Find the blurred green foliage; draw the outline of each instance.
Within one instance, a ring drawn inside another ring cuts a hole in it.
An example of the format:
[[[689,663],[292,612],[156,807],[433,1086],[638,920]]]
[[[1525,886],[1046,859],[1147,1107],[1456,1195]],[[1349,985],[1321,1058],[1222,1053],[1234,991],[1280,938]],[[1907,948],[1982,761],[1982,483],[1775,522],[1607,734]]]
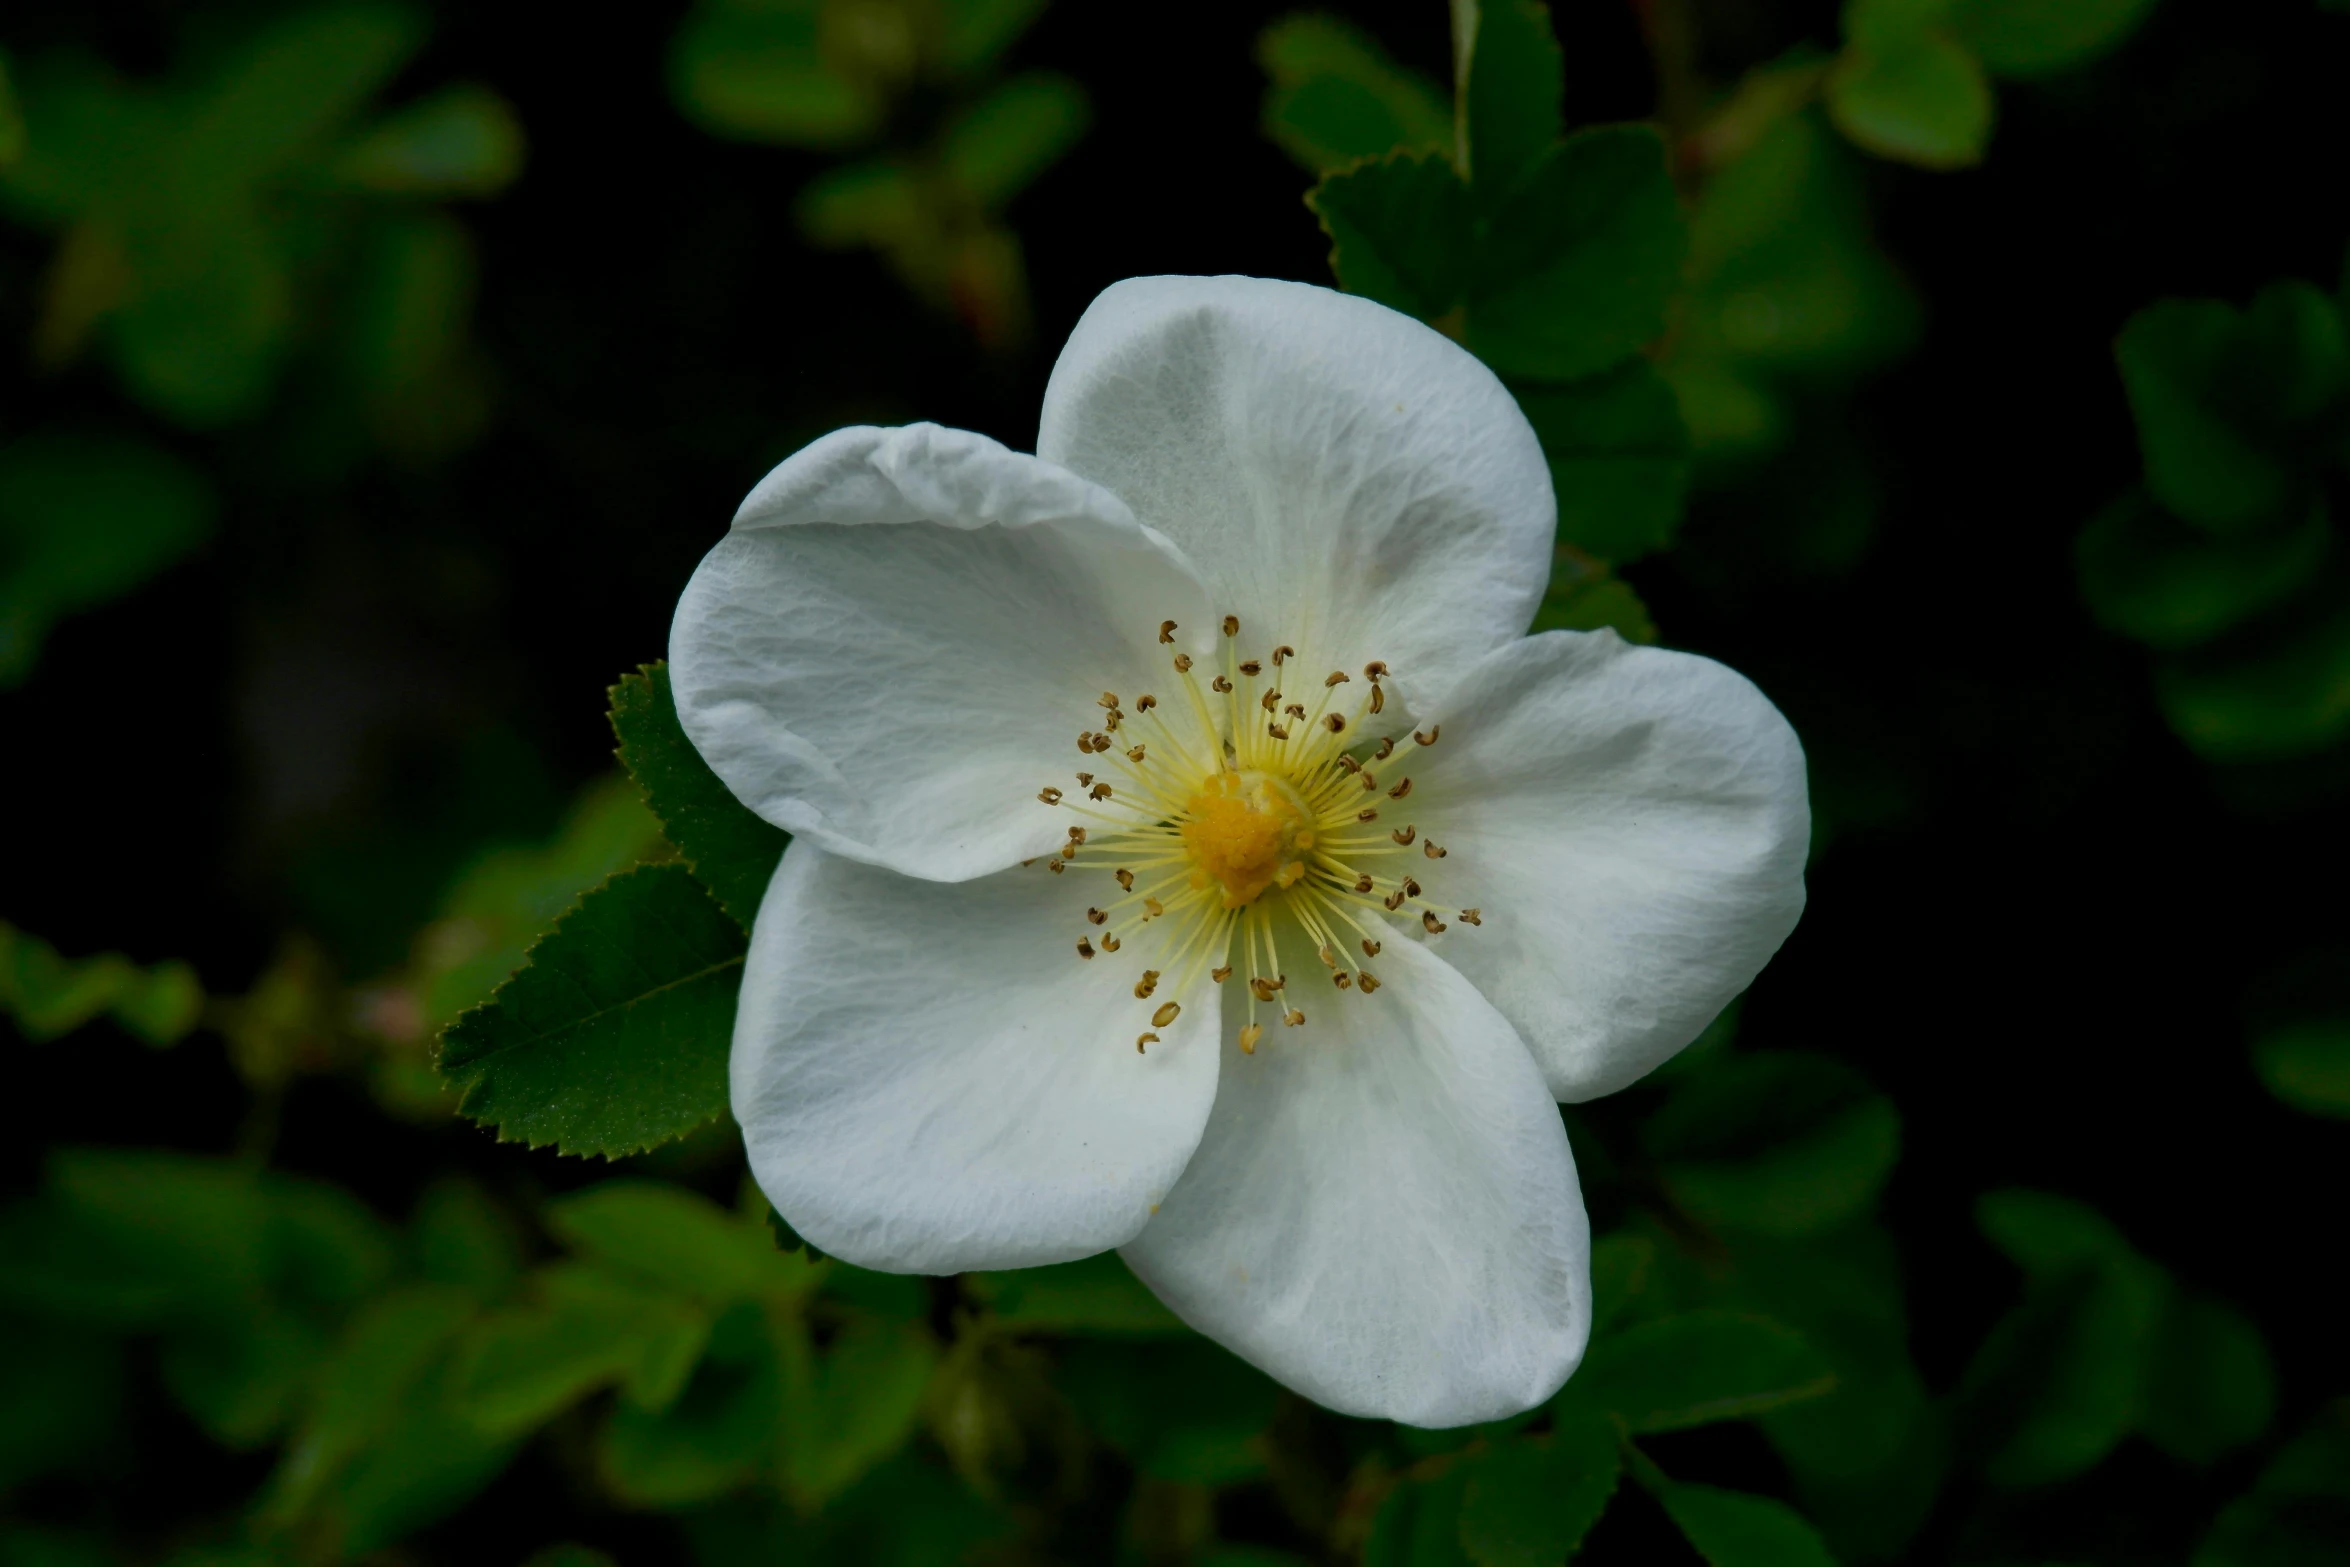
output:
[[[188,1042],[118,1069],[159,1074],[215,1049],[246,1090],[244,1122],[225,1132],[191,1106],[181,1148],[45,1146],[0,1213],[0,1565],[316,1567],[347,1561],[493,1560],[598,1567],[658,1552],[706,1563],[1192,1562],[1205,1567],[1702,1559],[1720,1566],[2043,1559],[2030,1522],[2056,1496],[2110,1512],[2113,1483],[2235,1497],[2163,1559],[2236,1567],[2350,1556],[2350,1426],[2333,1388],[2293,1385],[2242,1310],[2186,1283],[2087,1203],[1962,1172],[1983,1246],[1926,1272],[1882,1212],[1907,1175],[1902,1109],[1830,1054],[1746,1045],[1737,1005],[1649,1084],[1567,1115],[1595,1217],[1595,1331],[1585,1366],[1546,1409],[1484,1429],[1416,1432],[1319,1412],[1184,1328],[1115,1258],[933,1282],[870,1274],[810,1252],[744,1183],[724,1109],[724,1055],[745,933],[783,845],[692,753],[656,663],[611,690],[619,762],[544,833],[487,840],[455,867],[402,955],[379,973],[298,934],[238,993],[180,962],[78,957],[0,923],[0,1016],[42,1054]],[[1838,43],[1768,57],[1664,127],[1587,124],[1549,14],[1520,0],[1454,6],[1455,80],[1442,86],[1333,16],[1280,18],[1259,39],[1265,134],[1308,171],[1339,282],[1451,332],[1505,376],[1542,440],[1561,502],[1558,564],[1536,626],[1665,635],[1625,570],[1685,554],[1684,514],[1713,504],[1738,524],[1693,565],[1776,584],[1847,574],[1870,546],[1882,502],[1852,413],[1920,337],[1917,298],[1874,236],[1888,182],[1988,157],[2000,92],[2058,94],[2145,20],[2143,0],[1853,0]],[[469,329],[477,250],[447,202],[499,195],[523,170],[517,115],[486,86],[411,78],[427,25],[405,7],[279,8],[140,77],[66,51],[0,59],[0,203],[45,237],[28,349],[60,389],[95,355],[128,405],[9,431],[0,448],[0,685],[37,684],[50,631],[234,534],[220,477],[251,457],[306,475],[370,459],[415,474],[481,436],[496,384]],[[2339,753],[2350,718],[2350,630],[2334,533],[2350,386],[2339,296],[2290,280],[2250,299],[2156,302],[2121,329],[2115,401],[2136,418],[2144,477],[2079,533],[2079,595],[2104,630],[2145,648],[2164,715],[2216,772]],[[811,243],[869,250],[992,353],[1028,332],[1025,268],[1006,212],[1086,131],[1088,97],[1067,78],[1010,64],[1039,0],[699,0],[670,40],[670,99],[702,131],[811,155],[796,210]],[[471,1157],[494,1176],[350,1190],[272,1167],[304,1098],[341,1080],[448,1150],[459,1111],[512,1140],[612,1160],[580,1167],[506,1147]],[[2322,996],[2254,1019],[2249,1070],[2317,1136],[2350,1113],[2350,1026]],[[1954,1266],[1987,1280],[1965,1342],[1913,1343],[1913,1296],[1949,1291]],[[127,1510],[114,1480],[154,1453],[193,1477]]]

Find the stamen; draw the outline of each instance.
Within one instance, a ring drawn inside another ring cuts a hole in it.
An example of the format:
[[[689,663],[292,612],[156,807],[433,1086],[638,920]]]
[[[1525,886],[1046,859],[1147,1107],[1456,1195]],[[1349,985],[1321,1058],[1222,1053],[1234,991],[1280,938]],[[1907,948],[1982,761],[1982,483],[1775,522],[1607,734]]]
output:
[[[1193,668],[1193,662],[1189,655],[1179,652],[1173,657],[1173,666],[1178,673],[1187,673]]]
[[[1481,909],[1472,907],[1459,909],[1457,916],[1461,921],[1473,926],[1481,926]]]
[[[1108,710],[1116,710],[1120,705],[1120,700],[1115,693],[1104,691],[1097,700],[1097,705]]]
[[[1174,640],[1173,633],[1177,628],[1177,622],[1170,620],[1161,621],[1158,634],[1158,641],[1162,644],[1171,644]]]
[[[1220,694],[1228,694],[1234,690],[1234,684],[1224,676],[1219,674],[1213,677],[1210,682],[1210,688]]]
[[[1295,648],[1284,644],[1275,648],[1270,656],[1271,662],[1277,667],[1283,665],[1287,659],[1297,656]]]
[[[1292,1008],[1284,1016],[1283,1021],[1286,1026],[1301,1026],[1306,1020],[1306,1016],[1301,1009]]]
[[[1346,721],[1342,715],[1334,712],[1325,715],[1323,722],[1332,734],[1342,732],[1346,726]]]
[[[1423,843],[1423,850],[1425,857],[1431,860],[1443,859],[1449,852],[1436,844],[1432,839]]]
[[[1290,731],[1287,727],[1277,724],[1267,723],[1266,732],[1271,739],[1286,741],[1290,736]]]
[[[1179,1003],[1171,1001],[1160,1006],[1152,1015],[1153,1027],[1166,1027],[1180,1015],[1181,1007]]]
[[[1424,733],[1415,731],[1414,736],[1415,742],[1421,746],[1432,746],[1438,741],[1441,726],[1437,724],[1432,724],[1429,730]]]
[[[1342,969],[1333,974],[1334,985],[1341,990],[1350,988],[1352,982],[1349,974]]]
[[[1101,950],[1107,953],[1114,953],[1120,949],[1122,943],[1112,934],[1105,932],[1100,943]]]
[[[1357,813],[1356,820],[1362,823],[1368,823],[1378,819],[1378,812],[1375,808],[1366,808]]]
[[[1146,912],[1145,918],[1155,918],[1165,913],[1164,905],[1156,897],[1145,897],[1142,902]]]
[[[1230,638],[1237,636],[1240,626],[1237,616],[1227,614],[1222,621],[1222,630],[1225,637]]]
[[[1095,956],[1095,950],[1089,939],[1080,936],[1076,944],[1077,955],[1082,959],[1090,959]]]
[[[1389,674],[1389,667],[1385,661],[1375,659],[1365,665],[1363,671],[1365,678],[1375,684],[1382,678]]]
[[[1373,891],[1375,884],[1374,880],[1368,873],[1358,875],[1354,885],[1354,891],[1360,894],[1368,894]]]
[[[1088,792],[1090,798],[1097,801],[1112,799],[1113,791],[1112,786],[1106,782],[1096,782]]]
[[[1390,798],[1399,800],[1408,796],[1412,787],[1412,781],[1408,776],[1387,792]]]
[[[1277,689],[1268,689],[1260,698],[1260,706],[1268,713],[1276,712],[1283,693]]]
[[[1424,928],[1430,935],[1442,933],[1448,928],[1445,923],[1438,919],[1433,911],[1423,911],[1422,922]]]
[[[1138,1054],[1147,1054],[1146,1047],[1148,1043],[1159,1042],[1160,1036],[1156,1033],[1147,1031],[1137,1036],[1136,1049]]]
[[[1357,985],[1362,994],[1369,995],[1378,989],[1382,983],[1374,974],[1367,970],[1361,970],[1357,976]]]
[[[1263,1024],[1250,1023],[1240,1031],[1238,1043],[1244,1054],[1253,1055],[1257,1045],[1263,1034]]]
[[[1078,784],[1082,787],[1092,785],[1095,775],[1090,772],[1080,771],[1074,775]]]
[[[1233,971],[1232,965],[1223,965],[1211,968],[1210,975],[1212,982],[1220,984],[1228,980]]]
[[[1133,993],[1137,999],[1148,999],[1155,989],[1160,975],[1158,970],[1146,969],[1142,977],[1135,986]]]
[[[1128,760],[1133,763],[1139,765],[1145,760],[1145,745],[1137,744],[1125,753]]]
[[[1333,671],[1324,681],[1325,688],[1332,688],[1342,683],[1348,682],[1352,678],[1343,671]]]
[[[1114,878],[1119,884],[1122,890],[1131,891],[1134,883],[1134,878],[1130,869],[1120,868],[1114,872]]]
[[[1153,694],[1145,693],[1136,698],[1135,709],[1138,714],[1152,711],[1158,707],[1158,699]]]
[[[1083,845],[1087,839],[1087,829],[1080,825],[1069,828],[1069,844],[1074,847]]]
[[[1261,662],[1256,660],[1247,660],[1238,665],[1239,672],[1247,677],[1254,678],[1261,674],[1263,666]]]
[[[1373,760],[1383,761],[1389,758],[1394,752],[1396,745],[1395,739],[1391,736],[1382,739],[1373,755]]]
[[[1409,846],[1414,840],[1416,832],[1416,825],[1408,824],[1402,828],[1394,831],[1389,835],[1398,846]]]
[[[1376,956],[1382,949],[1382,943],[1373,940],[1365,939],[1360,944],[1363,951],[1367,957]]]
[[[1064,860],[1058,857],[1047,860],[1048,870],[1055,874],[1062,874],[1066,868]]]
[[[1098,927],[1106,923],[1107,917],[1106,911],[1096,907],[1088,907],[1085,916],[1088,922]]]
[[[1037,798],[1048,806],[1060,804],[1064,796],[1062,791],[1056,787],[1047,786],[1040,791]]]
[[[1383,712],[1385,700],[1383,687],[1374,685],[1369,694],[1368,705],[1370,713],[1377,714]]]

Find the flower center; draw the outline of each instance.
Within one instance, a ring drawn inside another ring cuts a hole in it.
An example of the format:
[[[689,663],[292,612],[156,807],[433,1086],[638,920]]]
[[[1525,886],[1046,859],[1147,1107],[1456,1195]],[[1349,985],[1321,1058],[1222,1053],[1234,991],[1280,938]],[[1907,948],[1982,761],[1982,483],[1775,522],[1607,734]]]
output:
[[[1217,985],[1241,975],[1248,999],[1238,1044],[1253,1053],[1264,1033],[1258,1008],[1273,1007],[1290,1027],[1308,1020],[1282,959],[1302,945],[1339,991],[1371,996],[1383,983],[1351,954],[1375,959],[1408,909],[1429,937],[1481,921],[1479,910],[1430,903],[1416,874],[1447,854],[1408,819],[1414,783],[1399,761],[1397,737],[1364,738],[1385,707],[1385,663],[1366,664],[1349,712],[1334,704],[1356,678],[1343,671],[1305,675],[1293,647],[1277,645],[1265,659],[1238,657],[1238,619],[1226,616],[1223,671],[1202,682],[1188,654],[1171,655],[1180,695],[1170,704],[1147,692],[1133,698],[1131,717],[1118,693],[1101,693],[1099,727],[1080,730],[1076,745],[1091,767],[1075,772],[1076,791],[1047,786],[1037,798],[1097,824],[1072,826],[1066,844],[1045,862],[1050,872],[1106,871],[1118,890],[1084,912],[1089,931],[1075,942],[1080,960],[1116,954],[1133,938],[1142,968],[1133,995],[1151,1002],[1163,983],[1179,999],[1203,971]],[[1181,1000],[1170,998],[1149,1011],[1150,1029],[1167,1027],[1182,1012]],[[1438,729],[1412,735],[1416,748],[1437,744]],[[1139,1051],[1160,1037],[1146,1028],[1135,1040]],[[1172,645],[1175,623],[1161,624],[1159,642]]]

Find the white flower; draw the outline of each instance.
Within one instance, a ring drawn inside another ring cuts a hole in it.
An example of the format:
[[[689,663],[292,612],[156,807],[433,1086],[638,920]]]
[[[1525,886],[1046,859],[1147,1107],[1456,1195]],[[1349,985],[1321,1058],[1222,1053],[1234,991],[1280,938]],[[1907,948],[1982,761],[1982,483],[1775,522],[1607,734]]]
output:
[[[756,918],[733,1043],[731,1093],[757,1179],[784,1217],[824,1251],[870,1268],[933,1273],[1054,1263],[1114,1248],[1184,1320],[1331,1409],[1439,1427],[1505,1416],[1548,1398],[1576,1366],[1589,1329],[1588,1230],[1556,1102],[1616,1091],[1685,1045],[1756,973],[1797,921],[1809,827],[1801,750],[1785,721],[1745,679],[1710,661],[1591,634],[1524,635],[1551,568],[1555,504],[1538,440],[1496,377],[1442,335],[1373,303],[1304,285],[1239,278],[1152,278],[1111,287],[1079,322],[1047,389],[1037,457],[938,426],[842,429],[789,458],[755,488],[684,594],[671,638],[672,679],[686,733],[744,803],[796,835]]]

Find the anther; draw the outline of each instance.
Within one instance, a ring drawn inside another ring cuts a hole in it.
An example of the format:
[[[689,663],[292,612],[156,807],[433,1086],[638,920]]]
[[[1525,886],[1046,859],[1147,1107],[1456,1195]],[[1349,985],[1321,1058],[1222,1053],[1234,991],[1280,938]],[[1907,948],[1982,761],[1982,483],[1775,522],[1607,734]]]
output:
[[[1414,841],[1416,833],[1416,826],[1408,823],[1405,827],[1391,832],[1390,836],[1395,843],[1401,846],[1408,846]]]
[[[1407,896],[1416,898],[1421,895],[1422,888],[1416,879],[1407,875],[1401,880],[1401,888]]]
[[[1106,923],[1107,915],[1104,910],[1094,907],[1089,907],[1086,912],[1086,920],[1097,927]]]
[[[1270,1002],[1273,996],[1274,988],[1271,983],[1260,976],[1253,976],[1248,982],[1248,988],[1259,1002]]]
[[[1399,887],[1393,894],[1382,900],[1383,905],[1391,912],[1399,911],[1402,905],[1406,900],[1407,894]]]
[[[1048,860],[1048,869],[1054,874],[1062,874],[1065,869],[1065,863],[1060,857],[1055,857]]]
[[[1146,1047],[1148,1043],[1159,1042],[1160,1036],[1156,1033],[1147,1031],[1137,1036],[1136,1047],[1138,1054],[1147,1054]]]
[[[1088,790],[1089,798],[1097,801],[1110,799],[1113,795],[1112,786],[1106,782],[1097,782]]]
[[[1337,760],[1337,765],[1344,771],[1351,773],[1359,773],[1362,769],[1363,764],[1356,758],[1346,755],[1341,755]]]
[[[1375,884],[1373,879],[1368,873],[1359,874],[1354,884],[1354,891],[1359,894],[1369,894],[1373,889]]]
[[[1343,990],[1349,988],[1352,982],[1349,973],[1343,970],[1339,970],[1332,975],[1336,987]]]
[[[1158,970],[1145,970],[1143,976],[1135,985],[1133,993],[1137,999],[1147,999],[1155,990],[1160,974]]]
[[[1234,685],[1228,678],[1219,674],[1211,679],[1210,685],[1212,690],[1220,694],[1228,694],[1234,690]]]
[[[1146,897],[1143,901],[1146,918],[1154,918],[1164,914],[1165,910],[1163,904],[1154,897]]]
[[[1057,805],[1063,798],[1063,791],[1056,787],[1047,786],[1040,791],[1037,797],[1041,802],[1050,805]]]
[[[1364,666],[1363,673],[1366,679],[1374,683],[1389,674],[1389,667],[1384,660],[1372,660]]]
[[[1383,687],[1374,685],[1371,690],[1368,703],[1368,708],[1371,713],[1376,714],[1382,713],[1385,705],[1384,691]]]
[[[1240,1031],[1238,1038],[1239,1046],[1244,1054],[1252,1055],[1263,1034],[1263,1025],[1251,1023]]]
[[[1441,859],[1447,856],[1448,851],[1436,844],[1432,839],[1423,843],[1423,851],[1426,858],[1433,860]]]
[[[1114,875],[1122,890],[1131,891],[1134,879],[1132,872],[1125,868],[1120,868],[1115,871]]]
[[[1423,911],[1422,922],[1424,929],[1430,934],[1436,934],[1441,933],[1447,929],[1446,924],[1437,918],[1433,911]]]
[[[1080,937],[1076,944],[1077,955],[1082,959],[1090,960],[1095,954],[1095,949],[1088,938]]]
[[[1146,758],[1146,750],[1144,745],[1138,744],[1125,753],[1129,761],[1136,764],[1141,764]]]
[[[1292,1008],[1284,1016],[1283,1021],[1286,1026],[1301,1026],[1306,1020],[1306,1016],[1301,1009]]]
[[[1239,617],[1232,615],[1226,615],[1222,621],[1222,632],[1228,638],[1237,636],[1240,626]]]
[[[1412,786],[1412,780],[1407,776],[1394,787],[1388,791],[1389,797],[1395,799],[1402,799],[1410,794]]]
[[[1267,734],[1272,738],[1278,740],[1286,740],[1291,733],[1287,727],[1277,724],[1267,723]]]
[[[1276,647],[1270,655],[1271,661],[1276,667],[1280,667],[1290,658],[1296,656],[1296,651],[1293,647],[1286,645],[1281,645]]]
[[[1277,689],[1269,689],[1259,698],[1261,707],[1269,713],[1276,712],[1283,694]]]
[[[1359,775],[1361,787],[1366,792],[1374,790],[1378,787],[1376,776],[1367,770],[1360,770]]]
[[[1159,644],[1173,644],[1173,633],[1177,628],[1177,622],[1170,620],[1160,622],[1158,637]]]
[[[1365,938],[1360,944],[1366,957],[1377,956],[1382,949],[1382,943]]]
[[[1188,673],[1193,666],[1193,661],[1188,654],[1178,652],[1173,659],[1173,667],[1179,673]]]
[[[1117,730],[1124,716],[1119,710],[1113,708],[1105,716],[1104,722],[1106,730],[1113,731]]]
[[[1233,970],[1230,965],[1216,967],[1211,969],[1211,979],[1213,983],[1220,984],[1228,980]]]
[[[1180,1013],[1181,1008],[1179,1003],[1171,1001],[1162,1005],[1153,1013],[1151,1021],[1154,1027],[1165,1027],[1174,1021]]]
[[[1368,995],[1377,990],[1381,983],[1375,975],[1366,969],[1357,973],[1357,986],[1361,993]]]
[[[1077,746],[1081,754],[1091,754],[1093,733],[1089,730],[1081,730],[1077,740]]]
[[[1155,709],[1158,704],[1158,700],[1154,695],[1146,693],[1136,697],[1135,708],[1138,713],[1148,712]]]
[[[1089,786],[1094,782],[1094,776],[1091,772],[1079,771],[1074,775],[1080,787]]]
[[[1334,712],[1325,715],[1323,722],[1331,733],[1335,734],[1343,731],[1346,726],[1346,721],[1342,715]]]
[[[1333,688],[1338,684],[1350,682],[1351,677],[1343,671],[1334,671],[1324,680],[1325,688]]]
[[[1357,813],[1357,822],[1368,823],[1378,819],[1378,812],[1376,808],[1367,808]]]
[[[1415,731],[1414,736],[1416,743],[1422,746],[1431,746],[1437,743],[1440,733],[1441,724],[1432,724],[1429,730],[1423,733]]]
[[[1083,845],[1087,840],[1087,829],[1080,825],[1071,827],[1068,831],[1069,843],[1072,847]]]
[[[1112,747],[1113,743],[1107,733],[1097,733],[1092,736],[1091,748],[1094,753],[1103,753],[1109,751]]]
[[[1121,944],[1117,938],[1112,934],[1105,932],[1101,942],[1101,950],[1108,953],[1114,953],[1120,949]]]
[[[1457,917],[1463,922],[1473,926],[1481,926],[1481,910],[1476,907],[1459,909]]]
[[[1318,948],[1317,955],[1320,960],[1327,968],[1337,968],[1337,957],[1332,948],[1325,944]]]
[[[1256,660],[1249,660],[1241,663],[1237,666],[1240,673],[1246,676],[1253,678],[1261,674],[1263,666],[1261,662]]]
[[[1104,691],[1097,700],[1097,705],[1105,709],[1116,710],[1121,703],[1115,693]]]
[[[1373,755],[1373,760],[1384,761],[1394,753],[1396,742],[1391,736],[1382,739]]]
[[[1284,705],[1283,711],[1288,715],[1302,721],[1308,716],[1306,710],[1301,703],[1289,703]]]

